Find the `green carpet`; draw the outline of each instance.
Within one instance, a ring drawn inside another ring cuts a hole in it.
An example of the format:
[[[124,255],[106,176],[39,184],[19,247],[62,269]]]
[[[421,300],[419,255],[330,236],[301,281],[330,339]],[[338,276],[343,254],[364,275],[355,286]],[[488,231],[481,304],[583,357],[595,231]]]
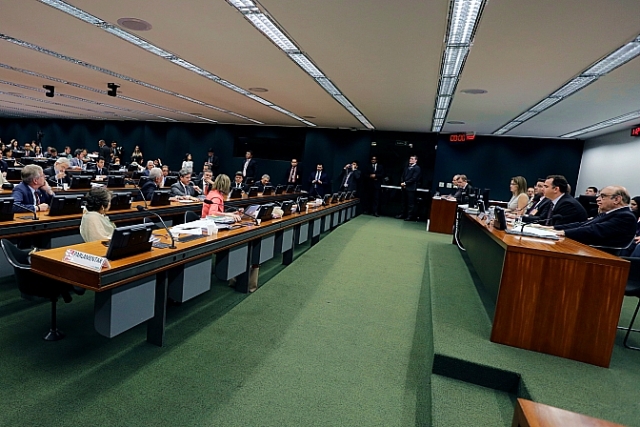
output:
[[[638,385],[640,381],[640,352],[625,349],[622,345],[623,333],[619,330],[610,368],[606,369],[557,357],[492,343],[489,339],[491,323],[459,250],[452,244],[432,242],[429,247],[433,318],[434,360],[434,373],[467,382],[517,394],[521,397],[528,397],[539,402],[630,426],[640,426],[640,411]],[[620,324],[628,324],[631,309],[637,299],[625,301]],[[634,341],[640,342],[640,334]],[[434,412],[434,420],[439,415]]]
[[[0,341],[2,345],[0,403],[0,424],[10,426],[304,426],[429,426],[430,406],[429,380],[431,368],[429,295],[425,282],[425,257],[429,234],[424,232],[424,223],[407,223],[386,218],[359,217],[334,230],[285,269],[264,266],[265,273],[272,272],[270,280],[249,297],[232,292],[220,282],[207,294],[169,310],[167,321],[166,347],[158,348],[145,343],[146,327],[141,326],[111,340],[96,335],[92,323],[93,298],[89,295],[75,298],[74,303],[60,306],[59,325],[69,336],[57,343],[46,343],[38,337],[47,324],[48,306],[21,301],[10,283],[0,285],[0,295],[5,298],[0,304]]]

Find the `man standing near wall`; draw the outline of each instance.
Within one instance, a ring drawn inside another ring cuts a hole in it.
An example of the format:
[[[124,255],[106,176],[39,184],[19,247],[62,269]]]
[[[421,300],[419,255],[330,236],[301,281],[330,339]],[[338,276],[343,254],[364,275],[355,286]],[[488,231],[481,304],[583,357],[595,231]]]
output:
[[[404,169],[401,177],[402,199],[402,213],[395,217],[407,221],[414,221],[416,217],[415,205],[417,185],[421,178],[421,172],[420,167],[417,165],[418,157],[415,155],[410,156],[408,165]]]
[[[384,174],[384,170],[382,165],[378,163],[377,156],[372,156],[370,165],[368,165],[365,171],[367,179],[367,191],[368,195],[366,204],[365,213],[369,212],[378,218],[379,214],[379,204],[382,181]]]

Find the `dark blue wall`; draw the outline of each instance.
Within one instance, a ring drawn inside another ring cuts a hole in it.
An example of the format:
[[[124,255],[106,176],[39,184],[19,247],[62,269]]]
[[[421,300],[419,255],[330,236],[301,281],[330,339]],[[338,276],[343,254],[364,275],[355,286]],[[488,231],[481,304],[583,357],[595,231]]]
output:
[[[231,176],[243,166],[243,157],[234,157],[234,143],[238,135],[281,139],[293,138],[304,144],[304,154],[301,159],[305,182],[318,163],[322,163],[332,180],[334,189],[339,185],[337,178],[346,163],[357,159],[363,168],[372,154],[377,155],[380,163],[384,165],[391,184],[398,185],[402,169],[411,154],[417,154],[423,174],[422,186],[436,189],[438,181],[449,182],[455,173],[464,173],[471,178],[474,185],[492,189],[491,199],[509,200],[509,178],[522,174],[531,184],[536,178],[555,173],[564,174],[572,185],[576,184],[584,142],[571,140],[477,136],[474,142],[453,145],[435,133],[422,133],[382,131],[358,131],[310,128],[305,129],[262,126],[239,126],[229,125],[115,121],[0,119],[0,137],[7,144],[13,137],[22,143],[35,139],[37,130],[44,132],[43,146],[55,146],[59,150],[66,146],[96,150],[98,139],[115,140],[126,149],[124,162],[128,162],[134,146],[139,144],[146,160],[158,157],[173,170],[178,170],[186,152],[193,154],[195,170],[200,171],[209,147],[213,147],[221,163],[220,171]],[[263,159],[257,156],[259,174],[269,173],[275,183],[283,181],[289,161]]]
[[[496,200],[509,200],[511,196],[509,186],[511,177],[520,175],[525,177],[529,186],[535,185],[537,178],[543,178],[551,174],[560,174],[565,176],[574,189],[576,184],[583,150],[584,142],[577,140],[520,138],[506,137],[478,136],[474,141],[463,143],[449,143],[444,134],[437,145],[437,159],[434,176],[433,190],[435,191],[439,181],[448,183],[455,174],[466,174],[474,186],[491,189],[490,198]]]

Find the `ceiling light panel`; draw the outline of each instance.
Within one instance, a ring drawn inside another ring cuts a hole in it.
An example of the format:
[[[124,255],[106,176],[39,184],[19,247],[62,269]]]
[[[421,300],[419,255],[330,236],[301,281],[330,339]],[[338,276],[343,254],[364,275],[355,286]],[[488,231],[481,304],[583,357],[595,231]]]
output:
[[[560,137],[567,138],[573,138],[602,129],[630,121],[640,118],[640,110],[636,111],[612,118],[578,130],[562,135]]]
[[[155,55],[168,60],[173,63],[207,78],[245,96],[250,95],[250,92],[222,79],[216,75],[193,64],[139,37],[94,16],[61,0],[42,0],[43,3],[84,21],[106,31]],[[276,43],[276,39],[287,52],[294,52],[291,48],[291,46],[295,47],[291,41],[263,15],[255,22],[261,22],[260,30]],[[161,88],[148,84],[144,84],[138,81],[134,81],[137,83],[154,90],[158,90]],[[247,5],[254,3],[243,1],[235,1],[237,5],[243,4],[245,9]],[[98,71],[105,72],[99,67],[92,66]],[[220,107],[218,110],[222,112],[228,112]],[[292,118],[295,114],[286,114]],[[255,123],[257,120],[250,120]],[[282,110],[286,111],[283,107]]]
[[[445,39],[445,46],[440,69],[440,78],[436,106],[444,104],[443,96],[449,96],[448,104],[444,112],[439,108],[434,110],[432,120],[432,131],[437,133],[441,130],[449,110],[453,95],[466,61],[474,35],[480,19],[486,0],[452,0],[449,9],[447,32]]]
[[[368,129],[374,129],[374,127],[358,109],[350,102],[345,100],[347,99],[334,84],[329,81],[324,73],[316,66],[308,55],[302,52],[295,42],[282,31],[276,21],[271,17],[262,12],[256,4],[248,0],[227,0],[227,2],[241,12],[247,20],[253,24],[255,28],[259,30],[303,70],[311,77],[328,93]]]
[[[615,50],[603,58],[592,65],[548,96],[540,102],[517,117],[523,117],[529,112],[535,112],[536,114],[529,115],[527,119],[519,122],[518,125],[533,117],[539,113],[547,109],[578,92],[597,80],[600,77],[627,63],[640,55],[640,36],[638,36],[631,41]],[[505,129],[509,126],[505,125],[493,133],[500,135],[505,133]],[[569,135],[576,135],[579,130],[562,136]],[[602,126],[603,122],[593,126]],[[578,134],[590,132],[593,130],[589,130]],[[516,126],[512,126],[507,131],[512,129]],[[590,127],[582,129],[590,129]]]

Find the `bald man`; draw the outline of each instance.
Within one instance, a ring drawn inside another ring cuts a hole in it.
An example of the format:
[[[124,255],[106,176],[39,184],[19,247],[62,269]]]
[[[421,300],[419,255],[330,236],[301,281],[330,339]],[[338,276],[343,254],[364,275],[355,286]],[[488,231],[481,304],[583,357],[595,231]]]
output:
[[[609,186],[602,189],[596,200],[598,207],[599,214],[591,220],[555,226],[559,236],[565,236],[588,245],[601,246],[616,248],[626,248],[635,236],[637,219],[629,208],[630,198],[629,194],[623,186]]]

